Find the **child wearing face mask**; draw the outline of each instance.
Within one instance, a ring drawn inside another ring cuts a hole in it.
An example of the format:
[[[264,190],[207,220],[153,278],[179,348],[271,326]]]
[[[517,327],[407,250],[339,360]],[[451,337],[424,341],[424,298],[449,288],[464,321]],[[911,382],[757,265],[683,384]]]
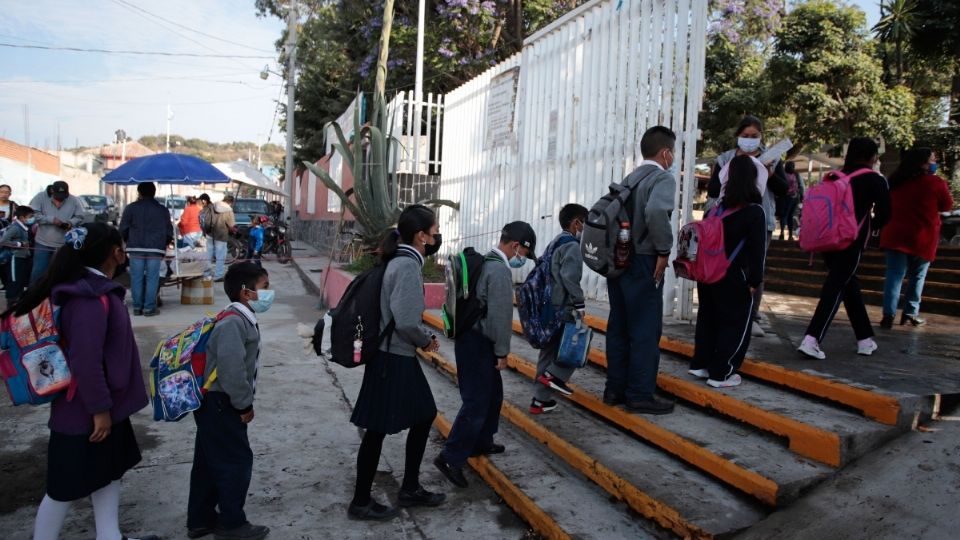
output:
[[[31,253],[29,239],[30,229],[36,221],[33,208],[27,206],[18,206],[15,211],[13,222],[4,231],[0,243],[5,250],[9,249],[11,253],[9,264],[4,265],[8,273],[7,277],[5,295],[8,304],[19,298],[25,289],[31,273]]]
[[[254,525],[247,521],[244,505],[252,474],[253,455],[247,434],[247,427],[254,417],[253,405],[258,373],[261,339],[257,313],[265,313],[273,303],[274,291],[270,289],[268,272],[251,262],[241,262],[231,266],[224,276],[224,289],[231,302],[210,334],[207,346],[207,363],[203,379],[212,381],[199,409],[193,413],[197,427],[195,449],[190,481],[187,525],[189,538],[198,538],[213,533],[218,538],[263,539],[270,530],[263,525]],[[210,377],[216,369],[216,377]]]
[[[582,276],[583,262],[579,241],[588,213],[588,209],[578,204],[571,203],[564,206],[559,213],[559,221],[562,231],[546,248],[545,253],[553,253],[550,257],[550,267],[553,283],[551,303],[558,313],[563,313],[563,321],[569,322],[585,316],[585,298],[580,284]],[[556,364],[563,331],[556,332],[550,344],[540,350],[536,377],[534,383],[534,396],[529,409],[531,414],[541,414],[555,409],[558,403],[552,399],[554,390],[568,396],[573,392],[566,384],[576,369]]]
[[[516,221],[507,224],[502,230],[498,246],[486,254],[475,291],[485,312],[475,326],[456,339],[455,352],[460,393],[463,402],[442,452],[435,459],[434,464],[451,482],[460,487],[468,486],[462,470],[469,456],[503,453],[505,447],[494,442],[494,436],[498,429],[503,390],[500,371],[506,368],[512,334],[513,310],[513,286],[511,268],[523,268],[528,257],[535,259],[536,234],[528,222]]]

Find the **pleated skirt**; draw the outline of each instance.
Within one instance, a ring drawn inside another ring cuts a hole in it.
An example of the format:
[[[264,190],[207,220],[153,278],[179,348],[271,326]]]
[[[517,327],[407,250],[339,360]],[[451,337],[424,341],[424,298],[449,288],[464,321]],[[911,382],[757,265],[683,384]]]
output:
[[[433,421],[437,413],[436,405],[429,385],[422,370],[420,363],[415,357],[398,355],[380,351],[376,358],[366,365],[362,384],[351,419],[352,423],[361,428],[385,434],[394,434],[414,426]]]

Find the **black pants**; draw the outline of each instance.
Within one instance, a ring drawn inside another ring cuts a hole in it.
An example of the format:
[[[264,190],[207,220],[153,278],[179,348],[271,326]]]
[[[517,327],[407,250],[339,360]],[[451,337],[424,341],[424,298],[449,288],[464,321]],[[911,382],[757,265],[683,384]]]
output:
[[[740,269],[732,268],[724,279],[714,284],[697,284],[699,303],[695,335],[695,349],[690,369],[708,369],[711,379],[719,381],[726,380],[738,370],[744,360],[751,338],[753,297]]]
[[[809,324],[806,333],[822,343],[842,301],[858,341],[875,336],[863,301],[859,280],[856,275],[863,249],[863,241],[858,239],[854,245],[842,251],[824,254],[824,260],[829,272],[822,288],[819,301],[812,319]]]
[[[497,360],[494,353],[492,342],[476,330],[469,330],[455,341],[455,345],[458,385],[463,404],[457,415],[442,453],[447,462],[455,467],[463,467],[471,454],[492,444],[494,435],[498,431],[500,412],[503,400],[503,389],[501,373],[496,369]]]
[[[367,430],[361,443],[357,458],[357,476],[352,504],[359,506],[364,506],[370,502],[372,485],[379,461],[385,434]],[[410,428],[407,436],[404,478],[400,489],[404,491],[415,491],[420,487],[419,480],[420,467],[431,427],[433,421],[429,421]]]
[[[194,459],[191,473],[187,528],[198,528],[218,525],[226,530],[243,525],[246,521],[244,505],[252,474],[253,455],[247,434],[247,425],[242,422],[239,413],[232,407],[228,396],[220,392],[209,392],[204,398],[201,408],[193,414],[197,426]],[[216,515],[219,508],[219,521]]]
[[[18,299],[22,294],[26,288],[29,282],[32,269],[32,259],[28,258],[16,258],[3,267],[2,273],[5,278],[4,282],[5,288],[5,298],[9,301]]]

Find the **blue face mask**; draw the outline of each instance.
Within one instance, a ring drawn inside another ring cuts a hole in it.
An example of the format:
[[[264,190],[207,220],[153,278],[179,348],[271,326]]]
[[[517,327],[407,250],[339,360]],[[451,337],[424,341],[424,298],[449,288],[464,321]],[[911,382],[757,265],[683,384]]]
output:
[[[261,289],[256,291],[258,295],[257,300],[251,300],[248,302],[251,309],[257,313],[263,313],[269,310],[273,303],[275,298],[275,291],[268,289]]]
[[[35,217],[31,217],[24,221],[24,223],[27,225],[32,225],[36,223],[36,219]]]
[[[511,268],[520,268],[524,267],[528,258],[516,255],[508,261]]]
[[[929,164],[929,173],[931,174],[935,174],[938,169],[938,164],[936,163],[933,163]]]

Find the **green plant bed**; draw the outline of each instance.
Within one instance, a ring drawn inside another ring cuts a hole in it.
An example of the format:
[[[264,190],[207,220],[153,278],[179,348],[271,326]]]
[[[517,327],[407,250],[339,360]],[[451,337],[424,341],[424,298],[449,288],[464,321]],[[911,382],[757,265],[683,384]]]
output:
[[[444,266],[438,263],[435,257],[431,256],[425,260],[423,271],[424,279],[424,283],[443,283],[445,279],[445,275]],[[354,274],[360,274],[374,267],[378,259],[372,254],[366,254],[353,262],[341,268],[345,271]]]

